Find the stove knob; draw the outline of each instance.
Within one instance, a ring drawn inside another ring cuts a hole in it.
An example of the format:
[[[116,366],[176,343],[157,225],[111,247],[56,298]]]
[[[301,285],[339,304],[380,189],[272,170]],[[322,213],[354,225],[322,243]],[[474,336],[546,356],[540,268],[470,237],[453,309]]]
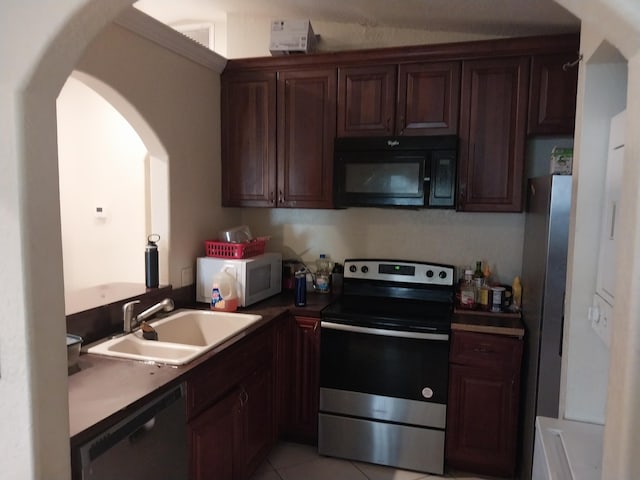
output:
[[[367,266],[365,265],[366,266],[362,266],[361,269],[362,273],[368,273],[369,270]]]
[[[434,275],[434,274],[433,270],[427,270],[426,275],[428,278],[432,278]]]
[[[357,271],[357,267],[355,265],[351,265],[349,268],[349,270],[351,273],[355,273]]]
[[[447,276],[447,272],[443,270],[439,272],[439,276],[441,279],[445,279]]]

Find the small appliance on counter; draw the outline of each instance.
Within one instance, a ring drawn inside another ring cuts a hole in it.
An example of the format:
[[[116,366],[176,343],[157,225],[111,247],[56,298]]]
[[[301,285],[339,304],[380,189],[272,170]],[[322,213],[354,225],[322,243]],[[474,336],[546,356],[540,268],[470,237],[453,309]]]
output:
[[[251,305],[281,292],[282,288],[282,255],[278,253],[271,253],[267,252],[250,258],[221,258],[208,256],[197,258],[196,270],[197,269],[196,301],[210,304],[214,277],[218,273],[225,271],[236,279],[236,289],[239,308]]]

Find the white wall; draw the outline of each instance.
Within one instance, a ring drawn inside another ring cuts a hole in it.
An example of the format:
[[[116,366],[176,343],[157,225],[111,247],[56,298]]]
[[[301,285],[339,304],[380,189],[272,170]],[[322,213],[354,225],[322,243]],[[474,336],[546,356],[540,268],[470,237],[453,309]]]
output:
[[[335,51],[394,46],[402,46],[499,38],[495,35],[485,35],[462,32],[438,32],[403,28],[381,27],[366,25],[320,21],[311,19],[312,26],[315,34],[320,35],[319,51]],[[269,49],[271,18],[261,17],[254,17],[240,14],[228,13],[227,18],[227,58],[236,58],[270,56]]]
[[[555,0],[582,20],[581,50],[586,62],[581,63],[576,124],[576,150],[577,186],[574,192],[576,203],[570,242],[568,288],[565,343],[568,347],[567,364],[564,372],[566,385],[565,411],[571,415],[577,412],[591,416],[601,416],[602,398],[606,397],[604,450],[602,472],[602,479],[640,479],[640,328],[640,247],[640,137],[632,133],[640,131],[640,4],[635,0]],[[601,380],[606,363],[593,335],[586,326],[586,308],[595,288],[594,278],[597,259],[593,223],[597,223],[600,206],[593,203],[601,201],[604,177],[603,158],[595,159],[606,148],[607,132],[603,119],[620,100],[617,94],[625,97],[627,117],[623,179],[618,226],[620,232],[616,267],[617,277],[611,346],[608,354],[609,372],[606,388]],[[601,48],[608,42],[627,60],[627,88],[619,89],[619,76],[606,87],[591,88],[590,83],[616,75],[617,65],[609,74],[596,65],[603,57]],[[590,403],[579,397],[598,396],[598,402]],[[601,99],[612,95],[613,104],[602,103]]]
[[[57,101],[58,149],[64,278],[65,292],[107,283],[120,282],[144,283],[144,246],[146,242],[145,167],[147,149],[129,122],[106,100],[79,80],[69,77]],[[98,206],[104,209],[104,217],[98,217],[95,210]]]
[[[428,261],[451,264],[457,267],[474,266],[477,260],[488,262],[495,277],[503,283],[511,284],[514,276],[520,274],[522,255],[524,216],[520,214],[477,214],[461,213],[450,210],[424,210],[420,211],[366,208],[355,208],[343,210],[259,209],[247,209],[243,211],[242,221],[251,227],[253,235],[268,235],[272,237],[267,246],[270,250],[283,251],[285,258],[296,258],[313,263],[321,253],[326,253],[335,261],[343,262],[345,258],[369,257]]]
[[[127,4],[126,0],[95,2],[88,8],[85,0],[55,0],[35,3],[18,0],[5,0],[0,7],[0,138],[0,248],[4,255],[0,272],[0,398],[0,461],[3,479],[64,480],[70,478],[68,431],[68,411],[62,255],[60,228],[55,101],[61,88],[90,39]]]
[[[168,279],[175,288],[192,284],[196,257],[204,253],[203,241],[214,237],[221,228],[236,221],[237,210],[221,208],[220,163],[220,74],[177,55],[115,24],[105,29],[90,46],[76,69],[99,79],[113,88],[131,104],[162,143],[169,160],[169,226],[170,238],[161,240],[163,248],[170,249]],[[133,125],[139,131],[143,126]]]
[[[177,55],[122,28],[107,25],[131,0],[93,1],[55,0],[37,4],[15,0],[2,1],[0,20],[0,126],[0,247],[5,254],[0,274],[0,332],[0,462],[3,479],[70,479],[65,322],[56,123],[56,97],[93,37],[101,31],[82,62],[84,70],[114,86],[148,121],[166,144],[175,166],[170,173],[170,222],[174,234],[170,278],[180,287],[185,267],[191,270],[195,256],[203,251],[202,241],[230,222],[234,212],[220,210],[219,174],[219,73]]]

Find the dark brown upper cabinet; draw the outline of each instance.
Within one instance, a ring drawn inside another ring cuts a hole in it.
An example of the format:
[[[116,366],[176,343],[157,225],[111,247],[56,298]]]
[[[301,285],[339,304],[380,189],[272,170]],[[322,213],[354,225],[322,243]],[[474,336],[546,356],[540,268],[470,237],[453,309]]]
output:
[[[222,205],[256,207],[275,206],[276,190],[276,73],[256,71],[223,76],[221,85],[222,145]]]
[[[429,62],[394,65],[373,65],[339,68],[338,137],[413,135],[437,135],[456,134],[458,126],[460,83],[460,62]]]
[[[528,134],[533,135],[573,135],[575,124],[575,118],[578,72],[577,66],[562,68],[577,59],[577,54],[566,54],[536,55],[532,57],[531,72],[531,82],[528,125]]]
[[[281,207],[310,208],[331,208],[333,204],[333,145],[336,132],[336,117],[337,75],[335,67],[326,69],[283,72],[279,74],[277,93],[278,98],[277,159],[277,182],[278,190],[277,205]]]
[[[289,71],[279,73],[258,71],[223,75],[222,85],[222,206],[324,208],[332,207],[332,180],[333,146],[336,129],[336,67],[317,70]]]
[[[396,135],[450,135],[458,133],[458,125],[460,98],[460,62],[434,62],[432,63],[400,64],[398,75],[398,96],[396,130]]]
[[[529,77],[529,56],[463,61],[460,131],[459,173],[458,180],[458,210],[472,212],[518,212],[522,210],[523,196],[523,172]]]
[[[394,135],[394,126],[396,95],[396,65],[376,65],[339,68],[338,73],[338,129],[337,133],[339,137],[372,136],[389,136]]]
[[[523,204],[523,165],[526,135],[571,135],[574,126],[577,68],[562,70],[563,64],[576,60],[579,47],[579,34],[540,36],[289,56],[229,60],[222,76],[222,178],[223,206],[320,208],[332,208],[332,187],[333,141],[337,137],[458,134],[459,140],[456,206],[458,210],[470,212],[521,212]],[[441,189],[442,197],[447,199],[452,190]]]

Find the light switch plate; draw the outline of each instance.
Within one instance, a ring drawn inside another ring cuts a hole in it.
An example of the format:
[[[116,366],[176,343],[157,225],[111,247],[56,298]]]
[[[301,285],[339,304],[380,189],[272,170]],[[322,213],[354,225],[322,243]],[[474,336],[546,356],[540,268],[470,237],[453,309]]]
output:
[[[611,322],[613,318],[613,307],[600,297],[597,293],[594,297],[593,304],[589,309],[589,318],[592,328],[609,349],[610,346],[611,330]]]

